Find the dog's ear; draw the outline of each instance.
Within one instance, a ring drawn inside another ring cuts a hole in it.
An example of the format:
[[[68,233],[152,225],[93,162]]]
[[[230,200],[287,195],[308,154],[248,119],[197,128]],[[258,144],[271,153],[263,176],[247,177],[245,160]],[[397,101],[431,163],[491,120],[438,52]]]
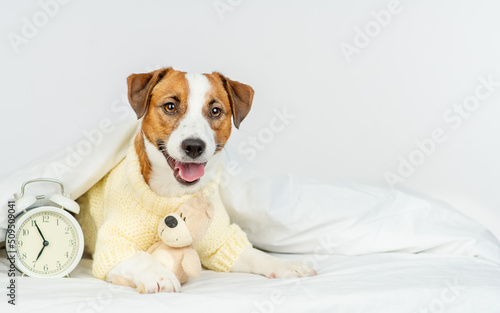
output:
[[[254,94],[253,88],[248,85],[235,81],[229,79],[219,73],[217,73],[221,79],[224,87],[228,95],[229,100],[233,116],[233,121],[236,128],[239,128],[240,124],[249,112],[251,107]]]
[[[128,96],[129,102],[132,107],[137,115],[138,119],[139,119],[145,115],[148,109],[152,90],[157,83],[164,77],[171,68],[164,68],[149,73],[133,74],[127,77],[128,92]]]

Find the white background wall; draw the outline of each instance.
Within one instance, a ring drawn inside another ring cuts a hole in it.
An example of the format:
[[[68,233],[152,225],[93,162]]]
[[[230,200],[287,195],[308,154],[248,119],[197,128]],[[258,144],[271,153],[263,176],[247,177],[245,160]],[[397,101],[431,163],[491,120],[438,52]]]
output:
[[[386,185],[385,174],[389,171],[399,175],[400,155],[407,160],[411,154],[415,159],[420,155],[415,141],[430,138],[433,131],[439,127],[446,137],[399,186],[445,200],[466,214],[483,223],[500,238],[500,164],[500,86],[493,87],[493,93],[479,103],[456,130],[459,113],[449,112],[455,103],[462,105],[465,99],[473,104],[476,89],[480,84],[480,76],[500,82],[500,3],[496,1],[460,1],[402,0],[398,3],[389,1],[251,1],[237,0],[203,1],[70,1],[64,4],[50,0],[5,2],[0,3],[0,45],[2,53],[0,60],[1,115],[0,130],[2,147],[0,177],[49,152],[80,138],[83,132],[94,130],[102,119],[134,118],[123,97],[126,93],[125,77],[134,72],[145,72],[163,65],[194,72],[220,71],[233,79],[250,84],[256,91],[252,112],[229,142],[250,157],[259,169],[274,174],[292,173],[322,180],[340,179]],[[277,116],[275,112],[284,110],[296,116],[282,130],[268,131]],[[356,52],[347,59],[341,48],[350,44]],[[259,151],[251,146],[252,138],[258,137]],[[450,122],[442,119],[446,113]]]

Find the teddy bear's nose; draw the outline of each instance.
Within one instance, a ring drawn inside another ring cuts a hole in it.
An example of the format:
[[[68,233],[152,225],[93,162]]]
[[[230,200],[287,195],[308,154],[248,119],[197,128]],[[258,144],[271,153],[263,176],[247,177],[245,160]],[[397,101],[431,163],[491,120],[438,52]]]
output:
[[[176,227],[178,223],[177,219],[173,216],[170,215],[166,217],[164,221],[166,225],[170,228],[174,228]]]

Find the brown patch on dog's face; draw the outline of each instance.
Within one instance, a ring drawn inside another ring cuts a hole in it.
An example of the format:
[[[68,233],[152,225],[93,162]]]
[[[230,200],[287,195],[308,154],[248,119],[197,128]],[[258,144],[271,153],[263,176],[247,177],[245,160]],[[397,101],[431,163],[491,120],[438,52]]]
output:
[[[141,173],[148,184],[151,171],[151,165],[144,147],[145,143],[142,134],[154,145],[160,150],[160,146],[165,144],[173,130],[176,128],[186,111],[189,87],[184,72],[177,71],[171,68],[166,69],[160,69],[150,73],[142,74],[133,74],[129,76],[127,80],[129,89],[129,100],[133,109],[137,114],[138,118],[144,117],[142,125],[142,131],[137,134],[135,141],[135,146],[141,167]],[[169,114],[166,104],[175,104],[175,114]]]
[[[203,109],[206,114],[206,118],[208,121],[210,126],[214,132],[214,134],[216,145],[216,152],[220,151],[223,148],[231,134],[231,121],[232,111],[227,92],[224,88],[223,83],[218,74],[211,73],[213,74],[204,74],[209,80],[211,87],[206,96],[204,107]]]
[[[240,123],[241,123],[250,111],[253,100],[254,92],[253,88],[248,85],[232,80],[217,72],[213,72],[212,74],[218,77],[221,81],[227,95],[232,112],[233,117],[233,121],[236,128],[239,128]]]
[[[170,135],[177,127],[188,109],[188,103],[189,88],[188,83],[185,77],[185,73],[171,69],[157,84],[152,91],[151,98],[148,111],[144,119],[142,126],[143,131],[147,139],[159,148],[159,144],[166,143]]]

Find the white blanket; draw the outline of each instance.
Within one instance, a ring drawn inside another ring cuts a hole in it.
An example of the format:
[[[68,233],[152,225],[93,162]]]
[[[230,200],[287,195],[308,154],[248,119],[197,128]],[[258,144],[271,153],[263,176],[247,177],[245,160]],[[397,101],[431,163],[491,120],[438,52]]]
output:
[[[125,156],[132,137],[137,133],[138,121],[127,121],[113,125],[106,133],[100,132],[101,136],[96,136],[92,139],[84,137],[77,141],[14,172],[0,181],[0,211],[7,212],[7,205],[9,200],[14,200],[14,194],[20,194],[22,184],[26,181],[36,178],[55,178],[63,182],[67,194],[73,199],[77,199],[95,184]],[[48,195],[61,192],[58,186],[50,183],[38,183],[27,186],[27,193]],[[6,213],[0,215],[0,242],[4,241],[8,221]]]
[[[227,147],[224,157],[225,174],[221,186],[221,193],[232,219],[244,229],[255,246],[276,253],[285,253],[282,257],[305,260],[311,263],[318,269],[319,275],[311,278],[288,280],[270,280],[256,275],[203,272],[202,276],[185,284],[182,294],[139,295],[124,287],[115,287],[92,278],[90,274],[91,260],[83,260],[71,279],[18,279],[18,302],[20,308],[51,312],[77,309],[81,312],[142,311],[145,306],[163,305],[167,309],[177,312],[192,312],[196,310],[208,312],[428,312],[500,312],[500,244],[487,229],[444,204],[419,196],[362,185],[321,184],[289,176],[271,179],[255,171],[244,158]],[[81,168],[76,168],[60,177],[75,198],[79,196],[118,162],[137,127],[136,122],[116,127],[119,131],[107,136],[81,164]],[[9,193],[16,192],[23,180],[47,175],[51,171],[46,166],[65,157],[64,152],[28,167],[0,183],[0,201],[5,203]],[[0,270],[4,274],[8,268],[4,254],[0,259]],[[0,286],[7,286],[7,276],[2,274],[0,278]],[[5,296],[0,306],[7,305]]]
[[[238,164],[239,171],[237,175],[226,174],[226,182],[221,189],[222,197],[234,222],[238,223],[248,233],[250,241],[260,248],[270,251],[284,253],[310,253],[352,255],[389,252],[454,254],[474,256],[500,263],[500,243],[487,229],[444,203],[395,190],[384,189],[365,185],[334,183],[317,183],[294,177],[290,175],[271,179],[259,173],[242,157],[229,148],[225,158],[226,169]]]

